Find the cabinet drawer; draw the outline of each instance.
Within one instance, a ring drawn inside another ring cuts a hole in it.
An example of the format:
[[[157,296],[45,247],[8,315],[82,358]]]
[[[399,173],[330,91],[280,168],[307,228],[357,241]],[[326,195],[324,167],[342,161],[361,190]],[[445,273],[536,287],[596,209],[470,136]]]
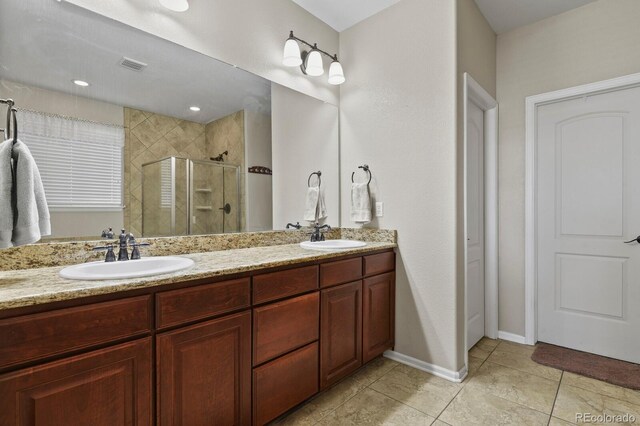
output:
[[[395,252],[391,251],[367,256],[364,257],[364,272],[366,276],[378,274],[393,271],[395,268]]]
[[[320,266],[320,287],[324,288],[330,286],[359,280],[362,276],[362,260],[361,256],[356,258],[322,264]]]
[[[317,340],[319,336],[319,292],[310,294],[256,308],[253,313],[253,366],[258,365],[285,353]]]
[[[248,307],[250,306],[250,282],[249,278],[227,281],[158,293],[156,297],[157,311],[157,327],[160,328],[200,319]]]
[[[253,413],[254,425],[263,425],[317,393],[318,389],[318,343],[313,343],[298,350],[253,370]]]
[[[253,277],[253,303],[257,304],[300,294],[313,290],[318,288],[318,266],[305,267],[258,275]]]
[[[105,302],[0,320],[0,368],[24,363],[116,340],[149,332],[151,328],[152,319],[150,305],[150,296],[141,296],[114,301]]]

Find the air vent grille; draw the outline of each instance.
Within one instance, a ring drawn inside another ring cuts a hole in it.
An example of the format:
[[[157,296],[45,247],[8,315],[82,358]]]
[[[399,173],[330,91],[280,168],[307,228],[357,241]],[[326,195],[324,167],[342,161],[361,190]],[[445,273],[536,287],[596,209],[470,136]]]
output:
[[[124,57],[120,60],[119,64],[125,68],[138,72],[142,71],[142,70],[148,66],[144,63],[130,58]]]

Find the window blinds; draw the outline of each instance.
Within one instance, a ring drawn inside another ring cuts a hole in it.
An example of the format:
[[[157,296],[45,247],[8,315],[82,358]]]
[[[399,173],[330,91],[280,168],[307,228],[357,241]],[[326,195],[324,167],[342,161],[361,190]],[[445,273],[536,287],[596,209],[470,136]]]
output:
[[[124,137],[124,128],[119,126],[96,123],[78,119],[25,110],[18,110],[19,137],[29,148],[38,166],[42,179],[48,204],[51,209],[122,209],[122,172]]]

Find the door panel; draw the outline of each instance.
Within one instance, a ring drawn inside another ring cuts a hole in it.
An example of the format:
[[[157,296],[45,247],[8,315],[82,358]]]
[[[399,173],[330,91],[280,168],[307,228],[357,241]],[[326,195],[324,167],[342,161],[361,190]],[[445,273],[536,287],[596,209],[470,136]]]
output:
[[[542,106],[538,108],[537,149],[537,224],[538,340],[633,362],[640,362],[640,285],[640,244],[623,244],[640,233],[640,88],[631,88]]]
[[[484,112],[470,100],[468,104],[467,139],[467,226],[467,343],[469,349],[485,335],[485,294],[484,271]]]
[[[363,279],[363,298],[362,307],[363,311],[362,324],[363,329],[362,358],[362,362],[366,363],[384,352],[384,351],[392,348],[394,344],[395,328],[395,273],[387,273]]]

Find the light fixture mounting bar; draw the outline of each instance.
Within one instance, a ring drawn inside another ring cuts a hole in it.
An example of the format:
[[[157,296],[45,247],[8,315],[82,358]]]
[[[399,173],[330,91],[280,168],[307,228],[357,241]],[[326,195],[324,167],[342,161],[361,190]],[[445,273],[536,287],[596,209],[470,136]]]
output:
[[[289,38],[297,41],[311,48],[316,50],[332,59],[337,61],[337,54],[332,55],[325,51],[317,47],[317,43],[313,44],[310,43],[306,41],[295,36],[292,30],[291,29]]]

